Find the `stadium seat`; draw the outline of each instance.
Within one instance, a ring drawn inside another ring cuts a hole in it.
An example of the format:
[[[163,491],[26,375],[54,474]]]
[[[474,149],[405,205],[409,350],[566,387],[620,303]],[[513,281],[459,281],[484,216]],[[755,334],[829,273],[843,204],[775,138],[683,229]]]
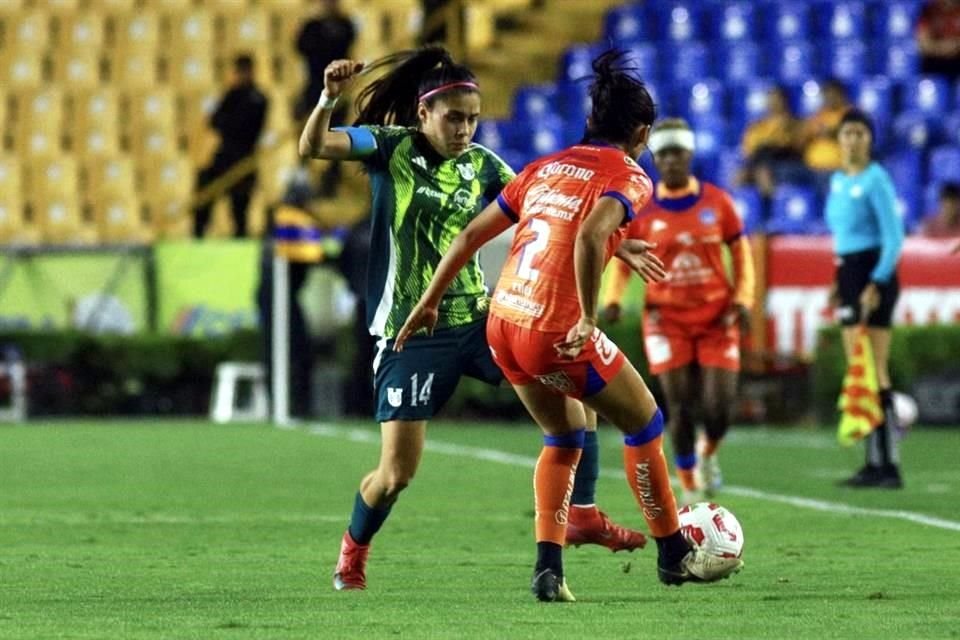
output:
[[[0,191],[0,247],[5,245],[32,244],[35,240],[28,231],[28,226],[24,214],[24,207],[19,193],[13,194]]]
[[[141,204],[132,194],[112,195],[99,198],[94,202],[93,209],[94,219],[97,231],[98,240],[103,243],[111,244],[122,243],[144,243],[150,239],[149,235],[142,220]]]
[[[701,120],[706,116],[722,117],[727,111],[726,96],[726,91],[724,86],[720,81],[712,79],[706,79],[686,87],[681,87],[677,95],[677,107],[683,116],[692,120],[697,119]]]
[[[843,40],[848,39],[863,39],[867,32],[866,8],[863,2],[848,0],[822,0],[813,4],[814,23],[816,28],[816,36],[823,39]]]
[[[593,59],[603,51],[604,47],[597,45],[580,45],[572,46],[565,50],[561,57],[558,79],[561,83],[578,81],[591,76],[592,72],[591,64]]]
[[[141,11],[127,14],[118,14],[111,17],[111,32],[114,36],[110,42],[110,47],[113,56],[153,55],[157,50],[160,38],[159,22],[155,12]]]
[[[786,42],[806,39],[810,33],[808,3],[794,0],[769,4],[764,32],[765,39],[771,42]]]
[[[930,150],[928,166],[928,177],[931,182],[939,183],[946,182],[960,182],[960,147],[951,145],[947,145],[934,148]]]
[[[884,76],[874,76],[862,80],[854,85],[851,95],[852,102],[872,117],[878,128],[886,128],[893,120],[893,95],[891,82]]]
[[[568,124],[576,123],[581,127],[591,109],[592,102],[588,92],[589,86],[585,81],[577,83],[569,83],[558,86],[559,111]]]
[[[634,42],[651,39],[652,35],[650,31],[650,23],[645,18],[641,10],[637,5],[629,4],[611,8],[606,14],[604,18],[603,35],[604,39],[611,41],[614,45],[621,46]]]
[[[773,196],[771,216],[766,226],[767,232],[774,234],[814,234],[822,230],[821,215],[819,205],[815,191],[811,188],[788,185],[781,185],[776,188]]]
[[[700,3],[676,1],[663,11],[658,11],[652,7],[648,11],[648,16],[656,10],[661,19],[657,32],[673,43],[684,43],[696,40],[702,37],[700,19]]]
[[[898,192],[908,188],[912,185],[920,185],[924,183],[923,158],[922,150],[907,148],[899,150],[883,159],[882,164],[890,175]]]
[[[744,162],[742,157],[738,148],[734,146],[729,146],[720,150],[717,156],[716,183],[720,186],[728,189],[733,187],[738,181],[738,176],[743,166]]]
[[[712,8],[710,23],[713,32],[712,36],[715,41],[723,42],[730,46],[739,46],[744,43],[757,39],[756,21],[757,13],[753,4],[748,1],[716,3]]]
[[[905,83],[903,87],[903,97],[904,109],[917,111],[933,117],[939,117],[949,110],[951,98],[949,86],[944,78],[934,76],[919,76]]]
[[[18,91],[27,91],[41,88],[44,84],[43,58],[35,52],[9,52],[0,52],[0,84],[5,90]]]
[[[98,52],[92,49],[78,49],[80,50],[59,51],[54,54],[54,81],[61,87],[68,90],[93,89],[101,85],[100,60]]]
[[[61,196],[75,199],[79,191],[78,186],[78,171],[76,162],[70,155],[61,157],[31,160],[24,164],[26,181],[24,187],[23,194],[28,201],[46,201]]]
[[[94,202],[101,199],[132,196],[136,193],[135,170],[133,160],[127,156],[115,155],[115,156],[96,161],[89,161],[84,164],[83,173],[86,179],[88,200]]]
[[[730,194],[737,212],[743,223],[745,233],[750,234],[763,231],[763,208],[761,196],[757,190],[751,187],[741,187],[731,191]]]
[[[17,116],[16,127],[13,132],[14,149],[24,157],[41,158],[58,156],[62,150],[62,138],[64,118],[64,101],[62,92],[54,87],[38,91],[23,91],[16,96]]]
[[[748,42],[741,42],[733,46],[727,46],[720,52],[724,63],[719,71],[725,76],[727,83],[741,84],[764,75],[765,71],[764,59],[760,53],[760,49],[756,44]]]
[[[732,125],[737,129],[742,131],[747,124],[765,115],[767,108],[767,94],[775,86],[774,82],[768,79],[755,79],[744,85],[736,88],[731,92],[733,103],[731,107]]]
[[[939,210],[940,202],[940,192],[942,185],[935,183],[930,183],[925,186],[923,190],[922,199],[920,204],[921,208],[921,214],[920,221],[922,222],[924,218],[935,216]]]
[[[825,65],[828,75],[845,82],[851,82],[859,80],[869,73],[867,50],[865,44],[859,40],[835,41],[829,49],[827,65]]]
[[[262,74],[267,70],[270,47],[270,30],[266,12],[261,9],[240,6],[241,10],[234,13],[226,18],[223,38],[217,41],[220,48],[220,53],[228,60],[239,54],[243,53],[252,54],[259,69],[258,73]]]
[[[512,115],[515,120],[521,122],[536,122],[555,113],[558,101],[557,96],[557,89],[555,85],[540,85],[536,86],[523,86],[515,93],[513,102]]]
[[[197,169],[186,159],[178,156],[169,156],[148,164],[144,163],[139,166],[153,230],[158,237],[178,237],[189,236],[191,213],[188,207],[193,193]]]
[[[182,55],[187,53],[202,52],[209,54],[216,40],[214,32],[214,17],[207,11],[195,9],[186,13],[172,15],[169,19],[170,29],[171,52]]]
[[[662,75],[662,70],[661,66],[663,57],[657,46],[649,43],[639,43],[627,47],[626,50],[630,58],[629,66],[636,68],[636,74],[645,81],[648,81],[660,79]]]
[[[23,191],[22,170],[19,158],[14,156],[0,155],[0,195],[16,195],[18,198]]]
[[[955,145],[960,145],[960,108],[947,115],[943,119],[943,132],[946,139],[948,141]]]
[[[127,93],[126,98],[127,106],[126,110],[130,136],[149,128],[156,129],[175,130],[176,106],[176,96],[171,88],[155,86],[148,90]]]
[[[918,149],[922,149],[939,141],[939,123],[937,119],[929,114],[912,110],[899,113],[894,120],[893,129],[897,144],[906,145]]]
[[[544,123],[537,123],[532,129],[529,134],[529,149],[536,156],[541,156],[554,153],[562,149],[564,145],[563,131],[563,127],[555,124],[551,125],[551,118]]]
[[[96,12],[83,12],[69,15],[58,18],[58,29],[57,48],[62,51],[98,51],[104,46],[104,21],[101,14]]]
[[[199,49],[194,51],[176,52],[167,62],[170,83],[179,91],[186,92],[202,91],[216,85],[214,74],[214,62],[209,51]]]
[[[71,132],[71,151],[79,158],[86,160],[107,158],[116,155],[120,148],[120,138],[115,122],[102,122],[82,132]]]
[[[128,12],[132,10],[136,4],[136,0],[89,0],[89,6],[94,10],[100,13],[105,13]]]
[[[893,81],[903,81],[912,79],[919,71],[919,59],[915,42],[910,39],[890,43],[885,49],[886,53],[886,58],[881,71]]]
[[[919,12],[920,4],[914,0],[887,0],[874,5],[874,12],[875,22],[873,28],[874,37],[891,41],[909,39],[914,37],[914,27]]]
[[[691,84],[703,78],[711,76],[710,52],[702,42],[694,42],[690,41],[678,48],[671,57],[672,64],[669,69],[670,73],[670,80],[678,84]]]
[[[96,231],[83,221],[79,201],[70,194],[55,194],[48,198],[34,201],[30,203],[33,219],[37,224],[43,241],[49,244],[66,245],[81,245],[94,243],[96,239]]]
[[[499,154],[508,149],[518,147],[518,126],[511,121],[507,120],[481,120],[474,139],[480,144],[490,149]]]
[[[913,233],[918,227],[923,217],[923,200],[920,185],[911,185],[903,189],[898,188],[896,191],[896,209],[897,213],[903,222],[906,233]]]
[[[4,34],[4,49],[23,54],[41,55],[50,46],[51,22],[50,15],[43,11],[32,10],[18,15],[16,21],[10,25],[9,33]]]
[[[789,84],[798,84],[816,75],[816,52],[810,43],[802,41],[785,42],[776,52],[775,69],[777,77],[783,82]]]
[[[801,117],[807,117],[815,113],[821,108],[823,101],[823,89],[821,84],[815,80],[807,80],[795,90],[792,102],[796,105],[796,114]]]
[[[54,14],[61,14],[74,12],[80,7],[80,0],[47,0],[46,8]]]
[[[136,52],[125,55],[117,54],[109,56],[110,79],[115,88],[125,91],[143,91],[152,89],[158,86],[157,63],[156,57],[151,53]]]

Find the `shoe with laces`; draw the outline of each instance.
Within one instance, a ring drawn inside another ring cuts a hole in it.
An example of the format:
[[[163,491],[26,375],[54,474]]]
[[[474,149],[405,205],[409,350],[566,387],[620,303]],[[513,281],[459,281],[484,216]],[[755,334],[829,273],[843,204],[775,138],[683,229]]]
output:
[[[344,534],[342,540],[340,554],[333,578],[333,585],[336,590],[362,590],[366,588],[365,573],[365,566],[369,551],[370,545],[360,545],[353,540],[348,530]]]
[[[534,573],[531,585],[531,590],[538,600],[542,602],[575,602],[576,599],[568,587],[564,578],[559,578],[554,570],[548,568]]]
[[[565,544],[579,547],[584,544],[595,544],[606,547],[615,552],[623,550],[630,551],[639,548],[643,548],[646,544],[646,538],[643,533],[626,528],[611,521],[607,515],[595,506],[586,507],[570,506]]]

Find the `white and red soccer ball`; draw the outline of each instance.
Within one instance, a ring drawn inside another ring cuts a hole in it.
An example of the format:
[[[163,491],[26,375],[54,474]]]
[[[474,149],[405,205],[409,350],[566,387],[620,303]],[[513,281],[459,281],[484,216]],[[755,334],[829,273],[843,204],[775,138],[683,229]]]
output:
[[[707,581],[717,580],[728,577],[741,568],[744,539],[742,528],[735,516],[727,509],[715,503],[701,502],[680,508],[679,515],[681,533],[692,546],[700,548],[705,554],[701,578]]]

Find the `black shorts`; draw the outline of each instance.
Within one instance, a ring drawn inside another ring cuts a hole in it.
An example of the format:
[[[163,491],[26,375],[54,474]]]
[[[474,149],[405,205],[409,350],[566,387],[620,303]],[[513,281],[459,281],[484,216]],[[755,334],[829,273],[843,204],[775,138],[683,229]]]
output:
[[[871,274],[880,257],[880,249],[870,249],[863,251],[837,256],[838,264],[836,274],[837,291],[840,302],[838,313],[842,326],[853,326],[859,323],[861,310],[859,300],[861,293],[871,281]],[[879,328],[887,328],[891,326],[894,308],[899,295],[899,284],[895,273],[890,281],[884,284],[878,284],[880,295],[880,304],[867,318],[867,326]]]

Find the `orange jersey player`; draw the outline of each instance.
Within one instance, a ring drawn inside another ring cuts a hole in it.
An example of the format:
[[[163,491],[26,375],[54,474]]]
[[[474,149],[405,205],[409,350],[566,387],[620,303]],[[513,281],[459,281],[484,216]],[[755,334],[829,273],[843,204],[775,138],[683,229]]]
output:
[[[395,348],[403,350],[406,340],[421,328],[430,331],[437,324],[443,293],[478,248],[514,224],[518,224],[511,250],[492,301],[486,333],[495,360],[544,434],[544,444],[534,474],[537,557],[531,589],[541,601],[572,600],[564,579],[562,557],[575,471],[584,445],[585,405],[607,418],[623,432],[625,476],[658,547],[658,579],[669,584],[720,578],[740,567],[735,561],[716,573],[698,548],[691,548],[680,532],[676,505],[662,448],[663,417],[644,381],[611,340],[597,328],[600,282],[604,266],[614,254],[630,262],[647,280],[663,277],[660,261],[650,255],[643,241],[624,241],[625,226],[650,197],[652,184],[633,159],[644,149],[655,115],[654,104],[644,85],[622,66],[623,52],[609,51],[593,62],[592,107],[584,142],[529,165],[453,242],[434,273],[433,279],[396,338]]]
[[[661,176],[653,199],[630,226],[628,236],[654,243],[668,273],[664,281],[648,284],[645,297],[644,344],[651,373],[657,375],[665,394],[676,464],[687,502],[697,501],[704,490],[709,496],[722,485],[716,451],[728,428],[740,364],[740,321],[745,321],[754,302],[754,274],[750,247],[729,194],[714,185],[698,181],[689,171],[694,147],[694,134],[682,119],[669,119],[659,122],[652,133],[650,148]],[[618,268],[612,275],[605,297],[607,318],[616,321],[629,272]],[[698,465],[692,409],[702,397],[705,432]],[[733,258],[734,283],[729,280],[724,261],[724,249],[728,246]]]

